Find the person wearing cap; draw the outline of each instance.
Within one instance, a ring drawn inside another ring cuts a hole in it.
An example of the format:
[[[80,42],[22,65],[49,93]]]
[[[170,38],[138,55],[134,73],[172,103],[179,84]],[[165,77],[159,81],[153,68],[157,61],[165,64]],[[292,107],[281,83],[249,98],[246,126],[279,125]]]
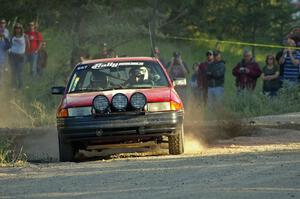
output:
[[[28,38],[27,37],[24,33],[22,24],[18,23],[16,23],[13,29],[13,33],[11,41],[11,47],[9,50],[9,56],[11,65],[12,85],[13,89],[23,90],[23,82],[25,57],[26,48],[29,44]]]
[[[37,27],[35,23],[36,22],[30,22],[29,25],[29,29],[26,33],[26,34],[29,39],[30,44],[28,48],[27,49],[27,60],[29,61],[30,65],[30,73],[32,77],[37,76],[38,70],[37,61],[38,63],[38,53],[42,46],[43,38],[41,33],[37,31]]]
[[[0,32],[2,29],[5,38],[10,39],[10,34],[7,28],[6,27],[6,20],[5,19],[1,19],[0,22]]]
[[[260,68],[258,63],[253,59],[252,52],[248,49],[244,49],[243,55],[243,59],[233,68],[232,73],[234,77],[235,75],[236,81],[236,85],[238,92],[242,91],[243,90],[253,90],[255,89],[257,80],[260,76],[262,72]]]
[[[167,71],[170,76],[171,79],[173,80],[179,78],[183,78],[187,79],[187,78],[189,71],[184,61],[182,60],[181,55],[179,52],[174,52],[171,60],[167,65]],[[187,87],[185,86],[179,86],[175,88],[180,97],[184,104],[187,100]]]
[[[224,94],[224,90],[225,70],[225,63],[222,59],[221,54],[221,52],[217,50],[216,49],[213,53],[213,62],[208,65],[206,74],[207,78],[208,90],[208,103],[211,107],[215,105],[219,105],[222,102]]]
[[[208,104],[207,103],[208,95],[208,83],[207,76],[206,74],[208,65],[212,63],[213,61],[213,52],[212,50],[208,50],[206,53],[206,61],[203,62],[199,64],[198,69],[198,79],[197,77],[198,83],[198,89],[200,90],[201,100],[202,100],[204,105]]]

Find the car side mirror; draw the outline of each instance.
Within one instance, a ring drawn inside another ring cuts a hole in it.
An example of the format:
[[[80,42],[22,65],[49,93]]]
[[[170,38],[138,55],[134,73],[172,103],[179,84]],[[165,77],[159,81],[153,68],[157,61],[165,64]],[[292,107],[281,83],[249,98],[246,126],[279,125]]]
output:
[[[66,88],[61,86],[59,87],[52,87],[51,89],[51,93],[54,95],[60,95],[64,94]]]
[[[175,87],[178,86],[186,86],[187,85],[186,78],[177,78],[173,80],[173,84]]]

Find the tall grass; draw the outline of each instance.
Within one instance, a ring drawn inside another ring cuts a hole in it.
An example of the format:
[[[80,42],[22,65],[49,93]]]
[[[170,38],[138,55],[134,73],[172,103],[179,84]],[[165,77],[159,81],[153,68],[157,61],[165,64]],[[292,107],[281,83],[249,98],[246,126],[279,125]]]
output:
[[[21,166],[25,164],[26,160],[26,155],[23,153],[22,148],[19,150],[18,151],[14,149],[13,142],[14,144],[13,138],[3,137],[1,137],[0,142],[0,167],[3,166],[10,166],[8,165],[17,166]]]

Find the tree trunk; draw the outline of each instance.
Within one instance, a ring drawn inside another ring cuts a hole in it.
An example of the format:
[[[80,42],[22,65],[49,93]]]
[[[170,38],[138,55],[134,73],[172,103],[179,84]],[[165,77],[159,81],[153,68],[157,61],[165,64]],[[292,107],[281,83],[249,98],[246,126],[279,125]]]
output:
[[[149,22],[150,20],[149,25],[150,33],[151,51],[153,55],[154,53],[154,49],[156,45],[156,40],[157,24],[157,16],[158,4],[158,0],[153,0],[152,3],[152,9],[151,16],[149,18]]]
[[[82,19],[82,18],[81,14],[77,13],[74,14],[73,26],[71,35],[72,39],[72,48],[70,60],[70,67],[73,68],[80,60],[80,46],[81,42],[79,41],[80,39],[80,26]]]

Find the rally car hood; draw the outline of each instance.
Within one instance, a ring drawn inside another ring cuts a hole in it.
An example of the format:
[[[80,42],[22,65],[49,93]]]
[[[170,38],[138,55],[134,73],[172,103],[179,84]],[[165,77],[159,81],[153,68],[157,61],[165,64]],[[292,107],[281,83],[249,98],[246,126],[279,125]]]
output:
[[[164,88],[160,88],[138,89],[132,89],[112,90],[100,92],[94,92],[66,94],[65,98],[64,98],[62,106],[65,108],[77,107],[92,106],[92,103],[95,96],[100,95],[104,95],[111,101],[112,98],[115,94],[120,93],[125,94],[130,100],[131,95],[136,92],[140,92],[144,94],[147,98],[147,102],[163,102],[170,101],[171,97],[171,92],[172,88],[168,87],[162,87]]]

